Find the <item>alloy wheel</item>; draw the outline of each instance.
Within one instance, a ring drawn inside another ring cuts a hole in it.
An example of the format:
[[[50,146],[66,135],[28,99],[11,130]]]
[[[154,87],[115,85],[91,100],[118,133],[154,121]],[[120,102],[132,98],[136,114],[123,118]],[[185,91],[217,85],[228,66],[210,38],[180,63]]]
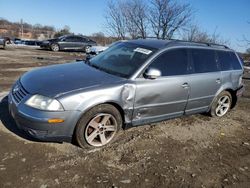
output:
[[[226,114],[230,107],[231,101],[229,97],[230,96],[224,95],[223,97],[222,95],[218,101],[217,106],[215,110],[216,115],[220,117]]]
[[[51,47],[52,51],[59,51],[59,46],[57,44],[53,44]]]
[[[88,144],[89,144],[93,146],[103,146],[109,143],[115,135],[117,131],[117,124],[116,119],[110,114],[106,114],[102,113],[95,116],[95,117],[91,119],[87,126],[85,130],[85,138]]]

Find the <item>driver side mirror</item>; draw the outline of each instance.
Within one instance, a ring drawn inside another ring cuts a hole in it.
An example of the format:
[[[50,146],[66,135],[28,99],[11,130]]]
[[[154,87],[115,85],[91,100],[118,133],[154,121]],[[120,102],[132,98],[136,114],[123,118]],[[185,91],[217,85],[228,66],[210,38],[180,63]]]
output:
[[[143,76],[148,79],[155,79],[161,76],[161,71],[157,69],[153,68],[149,68],[144,72]]]

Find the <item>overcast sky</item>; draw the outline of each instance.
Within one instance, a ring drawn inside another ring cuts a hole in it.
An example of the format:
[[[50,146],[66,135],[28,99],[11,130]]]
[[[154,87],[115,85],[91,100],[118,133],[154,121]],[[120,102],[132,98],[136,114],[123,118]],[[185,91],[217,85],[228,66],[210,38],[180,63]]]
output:
[[[29,0],[0,0],[0,17],[13,21],[19,21],[22,19],[28,23],[34,24],[38,23],[44,25],[49,25],[54,26],[57,28],[61,28],[65,25],[70,26],[72,32],[87,35],[100,31],[104,32],[103,24],[105,21],[104,17],[106,5],[109,0],[43,0],[39,1]],[[246,50],[246,46],[241,42],[243,35],[250,38],[250,24],[246,23],[250,21],[250,0],[177,0],[183,2],[190,3],[194,11],[194,15],[193,22],[199,25],[204,30],[213,33],[216,29],[216,33],[220,34],[223,38],[229,40],[232,48],[242,52]]]

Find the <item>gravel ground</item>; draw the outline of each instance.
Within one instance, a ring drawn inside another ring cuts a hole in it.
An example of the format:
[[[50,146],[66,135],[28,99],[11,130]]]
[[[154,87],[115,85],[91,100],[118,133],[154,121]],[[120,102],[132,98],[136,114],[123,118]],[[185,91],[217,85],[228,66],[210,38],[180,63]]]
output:
[[[250,187],[250,80],[244,80],[246,87],[246,91],[236,107],[223,118],[212,118],[208,116],[199,114],[129,129],[125,131],[121,131],[115,143],[102,149],[84,150],[70,143],[56,143],[36,142],[17,129],[13,120],[8,114],[6,97],[1,100],[0,108],[0,187],[38,187],[42,188],[51,187],[168,187]],[[0,98],[6,94],[15,80],[25,72],[37,67],[60,63],[68,63],[75,59],[82,59],[84,54],[73,52],[53,52],[34,49],[14,48],[9,48],[0,51]]]

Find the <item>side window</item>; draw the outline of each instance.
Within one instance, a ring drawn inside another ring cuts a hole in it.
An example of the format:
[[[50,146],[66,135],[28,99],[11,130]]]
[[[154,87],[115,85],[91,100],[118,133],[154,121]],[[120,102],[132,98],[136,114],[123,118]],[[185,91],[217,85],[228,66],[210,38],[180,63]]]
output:
[[[82,38],[80,37],[74,37],[74,42],[82,42]]]
[[[188,54],[186,49],[178,49],[174,50],[171,50],[166,52],[162,54],[153,61],[149,67],[150,68],[155,68],[161,71],[162,75],[163,76],[182,75],[184,75],[188,73]]]
[[[191,49],[191,51],[193,63],[195,73],[199,73],[214,72],[219,71],[220,69],[218,62],[216,60],[215,52],[214,50],[200,49]]]
[[[73,41],[76,42],[84,42],[83,39],[85,38],[79,37],[74,37]]]
[[[75,42],[75,37],[66,37],[64,41],[69,42]]]
[[[81,37],[81,42],[86,42],[89,41],[85,38]]]
[[[83,37],[75,37],[77,38],[76,42],[87,42],[87,39]]]
[[[240,70],[241,68],[240,63],[238,59],[234,53],[232,52],[222,51],[218,51],[217,54],[218,54],[218,58],[221,64],[222,70],[226,71],[229,70]]]

